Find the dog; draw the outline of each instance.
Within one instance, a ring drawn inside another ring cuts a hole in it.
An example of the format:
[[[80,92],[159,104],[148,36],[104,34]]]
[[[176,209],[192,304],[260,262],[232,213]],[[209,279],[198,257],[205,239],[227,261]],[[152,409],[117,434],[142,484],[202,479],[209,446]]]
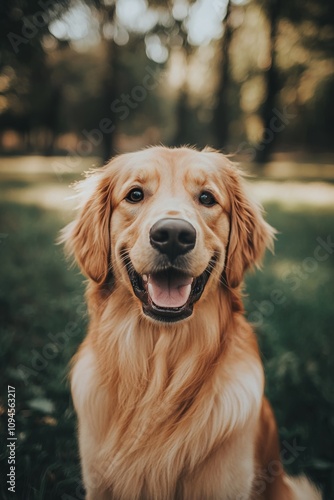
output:
[[[119,156],[80,183],[82,199],[77,218],[63,230],[62,239],[69,254],[74,256],[88,282],[86,296],[90,321],[88,333],[74,358],[71,374],[71,391],[77,416],[82,473],[88,500],[321,500],[320,492],[304,477],[292,479],[282,469],[276,423],[270,404],[264,397],[264,375],[255,333],[245,319],[242,301],[242,284],[244,272],[260,263],[266,248],[272,249],[275,231],[263,218],[261,207],[248,197],[241,173],[226,156],[209,148],[199,151],[186,147],[172,149],[161,146]]]

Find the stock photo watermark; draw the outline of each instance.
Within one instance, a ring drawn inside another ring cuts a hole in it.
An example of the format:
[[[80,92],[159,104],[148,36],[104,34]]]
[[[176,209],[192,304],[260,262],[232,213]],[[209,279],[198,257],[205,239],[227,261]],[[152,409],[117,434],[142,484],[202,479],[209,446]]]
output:
[[[296,439],[293,439],[292,444],[285,440],[282,444],[279,456],[279,460],[271,460],[268,464],[266,468],[256,471],[256,477],[253,484],[252,493],[252,499],[255,494],[257,498],[264,494],[268,486],[274,482],[278,477],[284,474],[284,466],[288,466],[297,461],[300,456],[306,451],[306,447],[298,445]],[[249,496],[241,495],[235,500],[249,500]]]
[[[315,238],[318,244],[313,251],[313,255],[305,257],[299,265],[294,265],[283,273],[281,277],[281,281],[289,286],[289,291],[295,291],[301,287],[304,281],[308,279],[314,272],[318,270],[320,263],[327,261],[334,252],[334,241],[332,241],[332,235],[327,235],[326,239],[319,237]],[[247,319],[252,323],[254,327],[260,327],[266,319],[274,313],[276,307],[284,304],[288,299],[287,294],[280,288],[276,287],[271,290],[267,299],[260,301],[252,301],[253,311],[248,314]]]
[[[85,138],[78,142],[75,149],[68,152],[64,159],[60,161],[53,161],[52,168],[59,180],[62,180],[62,175],[66,173],[71,173],[80,163],[82,158],[91,154],[95,148],[102,144],[104,136],[113,133],[117,127],[109,116],[105,116],[99,122],[97,127],[91,130],[83,129],[81,133]],[[115,117],[116,115],[118,120],[123,121],[127,119],[133,110],[137,108],[147,97],[149,92],[155,89],[159,84],[165,73],[158,69],[153,69],[149,66],[145,66],[145,74],[140,84],[134,86],[128,94],[122,93],[119,98],[112,101],[110,105],[110,110]]]
[[[30,384],[30,377],[34,377],[48,367],[50,361],[52,361],[60,355],[68,345],[72,338],[79,336],[82,332],[80,325],[75,321],[69,321],[65,326],[63,331],[58,332],[54,334],[50,332],[46,335],[48,342],[44,344],[41,350],[31,349],[30,365],[29,366],[22,364],[18,365],[17,370],[18,375],[22,380],[26,386]],[[75,311],[77,315],[81,318],[86,314],[86,308],[81,296],[77,296],[75,300],[79,303]]]
[[[267,145],[271,143],[274,139],[275,135],[283,131],[287,127],[291,120],[295,118],[297,115],[288,111],[287,106],[285,106],[282,111],[276,108],[273,108],[272,113],[272,117],[269,123],[269,127],[265,128],[262,135],[262,140],[258,144],[252,145],[246,141],[241,142],[238,147],[234,154],[244,154],[246,157],[246,161],[254,161],[258,152],[264,150]]]
[[[286,441],[287,440],[283,441],[281,449],[279,456],[280,460],[271,460],[266,468],[262,470],[258,471],[258,479],[255,480],[254,487],[254,494],[261,496],[266,490],[267,486],[273,483],[277,477],[281,476],[284,472],[284,466],[288,466],[295,462],[306,449],[306,447],[298,445],[295,438],[292,443],[292,444]],[[246,500],[241,498],[237,500]]]
[[[44,0],[39,0],[38,5],[42,9],[29,16],[22,16],[21,20],[22,24],[21,31],[20,33],[8,32],[7,38],[15,54],[18,54],[21,46],[27,44],[36,37],[41,29],[46,27],[53,21],[57,19],[62,10],[62,5],[50,0],[42,1]]]
[[[16,409],[16,394],[15,387],[8,385],[7,392],[7,408],[8,420],[7,439],[7,443],[8,457],[7,461],[9,469],[6,478],[7,476],[8,491],[15,494],[16,482],[16,439],[17,441],[16,432],[16,423],[15,419]]]

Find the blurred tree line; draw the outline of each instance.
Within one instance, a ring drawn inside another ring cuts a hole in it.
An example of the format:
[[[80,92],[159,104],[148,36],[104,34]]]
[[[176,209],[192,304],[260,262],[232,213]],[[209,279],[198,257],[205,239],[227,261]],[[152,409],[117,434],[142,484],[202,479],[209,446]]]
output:
[[[301,151],[306,154],[333,153],[334,91],[334,3],[330,0],[173,0],[166,1],[149,0],[2,0],[0,7],[0,145],[2,153],[23,153],[99,155],[107,160],[114,152],[134,149],[150,143],[213,145],[249,161],[266,162],[273,153],[281,151]]]

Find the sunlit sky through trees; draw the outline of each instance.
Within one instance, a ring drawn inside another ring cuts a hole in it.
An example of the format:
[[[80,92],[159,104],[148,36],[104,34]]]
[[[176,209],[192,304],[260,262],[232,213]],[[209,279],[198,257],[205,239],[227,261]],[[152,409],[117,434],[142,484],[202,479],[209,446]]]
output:
[[[334,147],[332,136],[334,113],[333,93],[334,89],[334,13],[329,0],[286,0],[278,2],[263,0],[177,0],[166,2],[154,0],[64,0],[51,6],[45,24],[39,27],[34,25],[34,15],[42,10],[38,1],[15,7],[11,2],[8,12],[8,31],[1,62],[0,91],[0,145],[8,152],[23,148],[22,139],[34,150],[50,148],[56,152],[75,150],[85,131],[97,128],[104,117],[112,120],[116,129],[111,135],[103,137],[103,151],[96,146],[93,152],[107,158],[115,150],[130,150],[151,143],[212,145],[237,154],[249,161],[264,161],[270,154],[285,151],[331,152]],[[112,107],[141,84],[147,72],[147,67],[156,75],[161,72],[157,85],[132,105],[126,119]],[[29,38],[22,38],[27,23],[31,22]],[[272,120],[281,122],[273,132],[271,124]],[[6,31],[6,18],[3,22]]]

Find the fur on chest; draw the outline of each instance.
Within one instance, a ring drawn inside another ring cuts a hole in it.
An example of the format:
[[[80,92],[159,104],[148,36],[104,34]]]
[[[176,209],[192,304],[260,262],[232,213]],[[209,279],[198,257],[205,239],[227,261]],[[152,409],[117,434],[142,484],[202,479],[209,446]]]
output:
[[[227,366],[218,366],[210,379],[195,391],[173,392],[173,385],[164,391],[155,393],[149,386],[136,392],[130,385],[128,394],[124,393],[124,387],[120,392],[116,380],[114,386],[105,385],[100,381],[98,366],[92,349],[88,348],[81,351],[72,373],[72,394],[80,425],[79,446],[90,447],[91,463],[90,476],[94,476],[103,488],[113,492],[115,498],[186,498],[198,498],[193,486],[202,473],[207,475],[206,482],[212,485],[213,490],[224,484],[235,490],[237,481],[242,490],[248,490],[253,466],[253,443],[246,437],[255,434],[248,432],[250,426],[254,426],[262,395],[260,390],[262,373],[256,363],[240,367],[239,374],[230,379]],[[244,478],[247,484],[242,485],[232,472],[243,465],[248,471]],[[183,399],[190,394],[192,399]]]

